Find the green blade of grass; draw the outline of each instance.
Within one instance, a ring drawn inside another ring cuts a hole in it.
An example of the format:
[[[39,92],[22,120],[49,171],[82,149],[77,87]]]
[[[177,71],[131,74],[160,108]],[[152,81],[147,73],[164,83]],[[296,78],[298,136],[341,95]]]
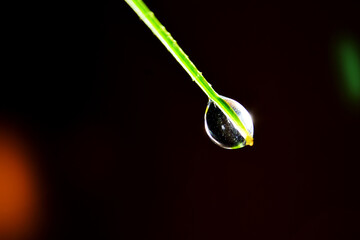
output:
[[[211,86],[206,80],[201,73],[190,60],[188,56],[184,52],[170,34],[155,16],[153,12],[148,8],[142,0],[125,0],[129,6],[133,9],[140,18],[150,29],[185,70],[204,92],[209,98],[211,100],[225,113],[237,128],[246,141],[246,145],[253,145],[253,139],[233,109],[215,92]]]

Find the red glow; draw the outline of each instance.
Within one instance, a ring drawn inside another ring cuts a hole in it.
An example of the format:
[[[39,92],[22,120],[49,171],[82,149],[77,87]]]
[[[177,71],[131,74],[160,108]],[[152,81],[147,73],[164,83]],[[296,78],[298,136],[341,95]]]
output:
[[[0,239],[8,238],[15,239],[23,239],[34,231],[38,213],[38,192],[34,170],[30,155],[26,150],[26,145],[23,145],[21,139],[14,133],[10,131],[4,131],[4,127],[0,126]]]

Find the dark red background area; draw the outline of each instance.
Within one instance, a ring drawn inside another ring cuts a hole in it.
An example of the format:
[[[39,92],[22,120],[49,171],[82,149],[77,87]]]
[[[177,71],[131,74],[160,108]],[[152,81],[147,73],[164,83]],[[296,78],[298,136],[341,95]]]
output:
[[[344,36],[351,36],[360,43],[358,23],[359,4],[354,1],[321,2],[307,1],[196,1],[192,0],[172,1],[149,0],[145,1],[217,92],[240,102],[252,114],[255,128],[255,146],[237,150],[225,150],[213,144],[206,135],[203,120],[207,99],[198,87],[124,1],[102,1],[26,3],[2,8],[9,14],[3,33],[6,64],[1,86],[1,118],[12,121],[31,132],[41,156],[38,161],[47,189],[46,200],[47,224],[42,233],[44,239],[197,239],[255,239],[297,240],[324,239],[359,239],[359,213],[359,104],[351,104],[344,99],[334,53],[338,39]]]

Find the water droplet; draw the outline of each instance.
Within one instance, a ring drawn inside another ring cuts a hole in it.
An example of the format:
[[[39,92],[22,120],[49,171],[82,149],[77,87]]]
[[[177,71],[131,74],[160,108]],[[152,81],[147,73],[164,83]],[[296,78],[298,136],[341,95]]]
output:
[[[205,114],[205,128],[208,135],[212,141],[218,145],[223,148],[230,149],[235,149],[240,148],[246,146],[246,142],[244,138],[233,124],[232,122],[213,101],[209,100],[207,108]],[[238,116],[241,121],[251,136],[253,136],[254,130],[252,119],[250,115],[246,109],[239,103],[232,99],[221,96],[222,99],[228,103]]]

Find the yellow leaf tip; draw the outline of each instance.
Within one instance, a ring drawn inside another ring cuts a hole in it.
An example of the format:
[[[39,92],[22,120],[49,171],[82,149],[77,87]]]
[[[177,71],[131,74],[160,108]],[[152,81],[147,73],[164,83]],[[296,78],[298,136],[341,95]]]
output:
[[[254,140],[251,136],[247,136],[246,139],[246,145],[251,146],[253,146],[254,142]]]

